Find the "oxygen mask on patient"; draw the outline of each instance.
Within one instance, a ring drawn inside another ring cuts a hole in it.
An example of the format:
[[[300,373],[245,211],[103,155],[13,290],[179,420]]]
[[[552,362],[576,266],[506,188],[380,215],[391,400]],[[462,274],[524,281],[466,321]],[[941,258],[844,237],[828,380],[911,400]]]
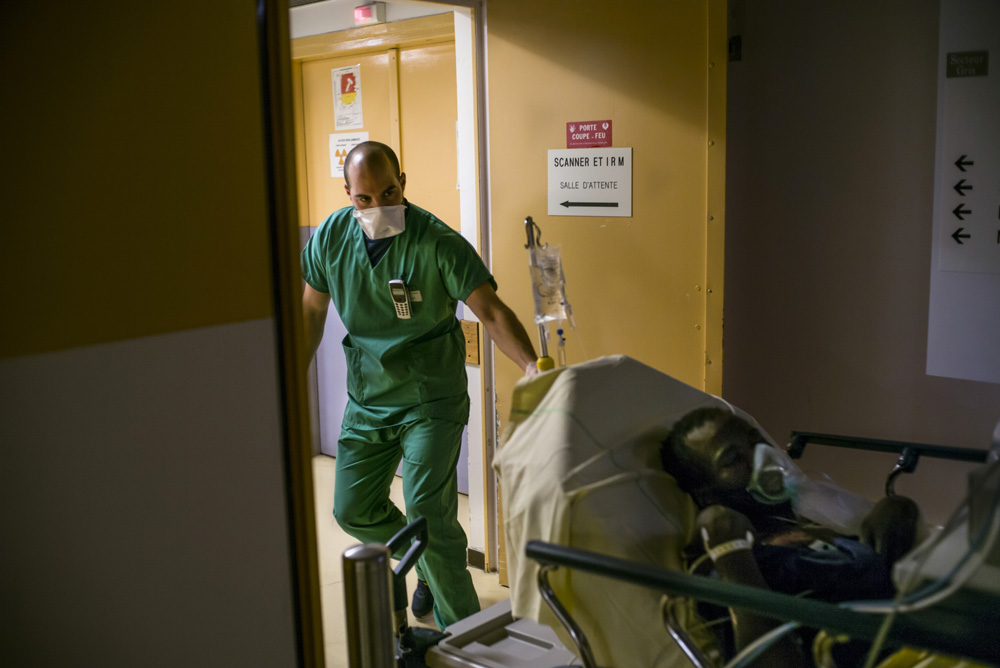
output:
[[[766,443],[760,443],[755,446],[752,476],[747,490],[756,501],[772,506],[790,500],[795,513],[812,521],[847,535],[859,534],[861,522],[873,507],[872,503],[841,488],[831,481],[815,481],[802,472],[785,450]]]
[[[758,502],[769,505],[775,505],[796,498],[800,480],[803,475],[784,451],[765,443],[758,443],[755,447],[752,476],[747,490]]]

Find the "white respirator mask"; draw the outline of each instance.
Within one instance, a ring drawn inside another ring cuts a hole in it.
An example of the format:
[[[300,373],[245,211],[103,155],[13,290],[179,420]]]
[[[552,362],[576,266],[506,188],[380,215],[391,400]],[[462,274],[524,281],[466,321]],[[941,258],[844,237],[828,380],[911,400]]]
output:
[[[372,240],[387,238],[398,235],[405,230],[405,205],[393,205],[395,206],[374,207],[361,210],[355,209],[352,215],[357,219],[367,237]]]

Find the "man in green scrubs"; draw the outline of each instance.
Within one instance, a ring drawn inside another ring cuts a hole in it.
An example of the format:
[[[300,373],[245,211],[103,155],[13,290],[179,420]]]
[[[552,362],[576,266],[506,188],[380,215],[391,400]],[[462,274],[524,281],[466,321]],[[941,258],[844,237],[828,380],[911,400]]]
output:
[[[457,517],[457,464],[462,433],[469,416],[464,338],[456,313],[457,301],[463,301],[482,323],[497,347],[529,374],[536,373],[534,349],[522,324],[496,294],[496,283],[473,247],[459,234],[431,214],[403,199],[406,178],[391,147],[373,141],[356,146],[345,159],[345,189],[353,205],[334,212],[316,231],[300,256],[305,284],[303,306],[311,361],[319,345],[331,299],[348,332],[343,342],[348,368],[348,397],[336,459],[334,514],[341,527],[359,541],[385,543],[410,520],[423,516],[428,520],[429,544],[416,568],[420,583],[414,595],[414,614],[419,617],[432,612],[441,629],[481,609],[466,562],[467,539]],[[389,499],[390,485],[401,458],[405,515]]]

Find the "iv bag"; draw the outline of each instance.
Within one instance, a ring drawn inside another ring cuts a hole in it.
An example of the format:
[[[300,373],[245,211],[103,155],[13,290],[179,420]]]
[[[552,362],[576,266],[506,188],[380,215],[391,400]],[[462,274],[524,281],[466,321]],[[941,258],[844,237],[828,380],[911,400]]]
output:
[[[531,258],[530,270],[533,287],[536,325],[554,321],[568,321],[571,327],[575,328],[571,308],[565,296],[565,279],[562,267],[559,246],[547,244],[543,247],[533,246],[529,251]]]

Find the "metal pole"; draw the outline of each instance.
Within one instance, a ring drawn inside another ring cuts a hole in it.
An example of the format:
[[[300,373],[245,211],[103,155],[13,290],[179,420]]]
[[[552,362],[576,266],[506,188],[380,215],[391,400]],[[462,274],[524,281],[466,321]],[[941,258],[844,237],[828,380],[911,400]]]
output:
[[[380,544],[362,544],[347,549],[343,555],[344,586],[349,668],[393,668],[395,664],[395,646],[392,623],[392,571],[390,565],[391,552],[387,546]]]
[[[536,581],[539,591],[543,599],[569,633],[577,648],[585,668],[598,668],[586,636],[557,598],[548,579],[548,573],[558,567],[547,565],[542,565],[537,572]]]

